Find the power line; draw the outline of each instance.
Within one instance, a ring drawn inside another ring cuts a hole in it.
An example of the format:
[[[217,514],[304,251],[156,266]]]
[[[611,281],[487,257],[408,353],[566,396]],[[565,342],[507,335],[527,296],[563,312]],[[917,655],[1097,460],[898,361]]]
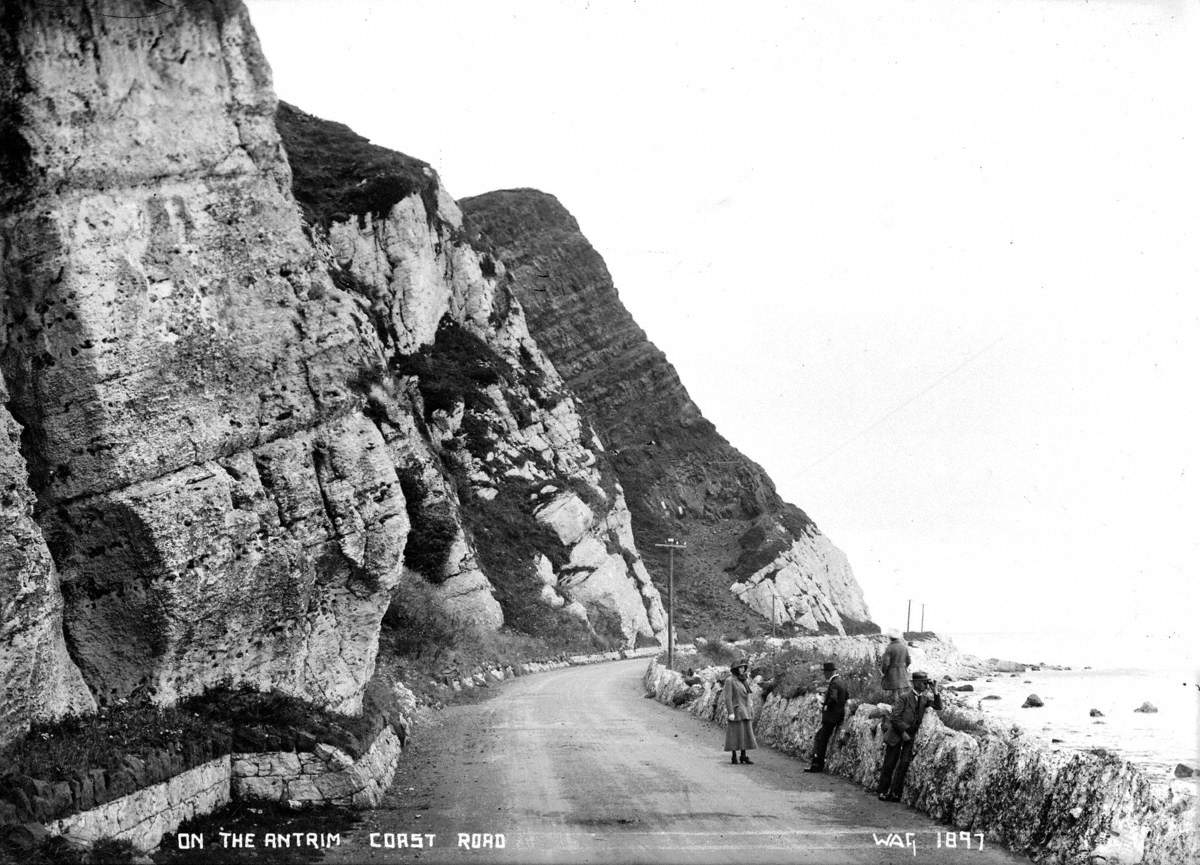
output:
[[[911,397],[894,407],[812,463],[801,469],[802,474],[810,471],[828,460],[856,441],[864,436],[931,391],[990,350],[1007,336],[1007,331],[969,356],[952,369],[940,376],[930,384]]]

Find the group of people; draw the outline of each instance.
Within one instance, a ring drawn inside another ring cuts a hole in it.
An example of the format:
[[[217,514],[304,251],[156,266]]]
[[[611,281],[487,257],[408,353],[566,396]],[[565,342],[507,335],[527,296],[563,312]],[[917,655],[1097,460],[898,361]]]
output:
[[[879,662],[883,689],[893,705],[884,725],[884,758],[876,789],[880,801],[899,802],[919,726],[927,709],[941,710],[942,702],[935,683],[922,671],[909,672],[911,661],[907,645],[900,634],[894,633]],[[752,722],[751,683],[748,659],[742,658],[731,664],[731,674],[726,680],[722,696],[727,718],[725,751],[730,752],[732,764],[753,764],[746,751],[757,749]],[[810,765],[805,772],[823,773],[828,744],[835,730],[844,721],[848,692],[833,661],[822,664],[826,682],[822,700],[821,724],[814,738]]]

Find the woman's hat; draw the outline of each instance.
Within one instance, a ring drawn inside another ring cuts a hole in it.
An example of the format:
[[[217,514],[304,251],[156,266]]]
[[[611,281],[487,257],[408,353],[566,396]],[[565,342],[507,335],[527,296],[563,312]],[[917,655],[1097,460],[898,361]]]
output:
[[[827,661],[823,663],[822,668],[825,673],[831,673],[835,671],[836,667],[835,663]]]

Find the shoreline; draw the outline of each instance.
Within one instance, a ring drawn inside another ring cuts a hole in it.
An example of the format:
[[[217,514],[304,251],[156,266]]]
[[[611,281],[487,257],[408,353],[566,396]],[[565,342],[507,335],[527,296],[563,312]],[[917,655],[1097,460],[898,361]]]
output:
[[[1185,690],[1186,680],[1168,687],[1172,675],[1188,668],[1161,670],[1141,668],[1109,669],[980,657],[960,650],[950,637],[923,633],[920,638],[906,640],[912,659],[911,670],[922,669],[938,681],[944,699],[956,708],[980,712],[993,723],[1015,725],[1049,750],[1088,753],[1099,749],[1116,755],[1167,781],[1183,780],[1200,790],[1200,708],[1193,699],[1190,709],[1182,699],[1167,705],[1155,690],[1174,686],[1189,697],[1196,689]],[[768,666],[772,655],[796,649],[826,656],[841,663],[861,663],[869,653],[877,657],[889,640],[885,635],[823,636],[755,638],[727,644],[750,656],[752,665]],[[1115,703],[1100,687],[1095,695],[1083,695],[1083,682],[1122,676],[1151,678],[1144,686]],[[704,658],[702,645],[687,644],[676,647],[676,669],[689,665],[679,657]],[[1162,703],[1163,712],[1140,716],[1133,711],[1144,701]],[[1037,694],[1045,705],[1026,709],[1019,707],[1029,694]],[[1194,772],[1190,778],[1175,775],[1178,765]],[[1088,711],[1100,707],[1104,716],[1092,718]],[[819,678],[819,665],[812,664],[813,679]]]
[[[1014,850],[1048,863],[1113,862],[1168,865],[1200,858],[1196,831],[1197,797],[1194,786],[1155,776],[1112,753],[1051,749],[1019,727],[1002,725],[966,708],[951,728],[937,712],[929,712],[918,733],[915,754],[902,795],[903,803],[960,828],[984,832]],[[882,754],[879,721],[887,712],[887,704],[856,703],[830,744],[825,770],[870,789],[879,775]],[[772,692],[764,702],[755,686],[756,728],[760,742],[797,757],[806,757],[820,721],[820,701],[813,692],[789,698]],[[649,663],[643,680],[648,696],[723,727],[725,715],[718,707],[725,669],[715,666],[696,672],[697,683],[688,686],[679,672],[667,669],[656,660]]]

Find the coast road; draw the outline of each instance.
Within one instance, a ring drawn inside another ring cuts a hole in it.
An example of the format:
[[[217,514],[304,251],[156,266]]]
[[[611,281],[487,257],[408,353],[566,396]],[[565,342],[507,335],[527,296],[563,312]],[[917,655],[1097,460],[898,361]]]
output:
[[[732,766],[722,750],[722,729],[643,697],[641,682],[645,659],[565,669],[521,678],[497,687],[485,701],[448,707],[420,729],[405,752],[394,786],[379,809],[364,814],[362,822],[342,833],[342,846],[324,851],[323,862],[434,862],[857,863],[1005,863],[1028,862],[985,840],[983,850],[976,849],[937,849],[937,837],[949,829],[901,805],[882,803],[845,779],[803,773],[804,763],[764,748],[753,752],[754,766]],[[433,845],[418,850],[371,847],[372,836],[379,845],[434,836]],[[912,833],[917,851],[876,845],[893,833]],[[459,848],[460,832],[471,843],[482,849]],[[504,849],[484,847],[502,834]]]

